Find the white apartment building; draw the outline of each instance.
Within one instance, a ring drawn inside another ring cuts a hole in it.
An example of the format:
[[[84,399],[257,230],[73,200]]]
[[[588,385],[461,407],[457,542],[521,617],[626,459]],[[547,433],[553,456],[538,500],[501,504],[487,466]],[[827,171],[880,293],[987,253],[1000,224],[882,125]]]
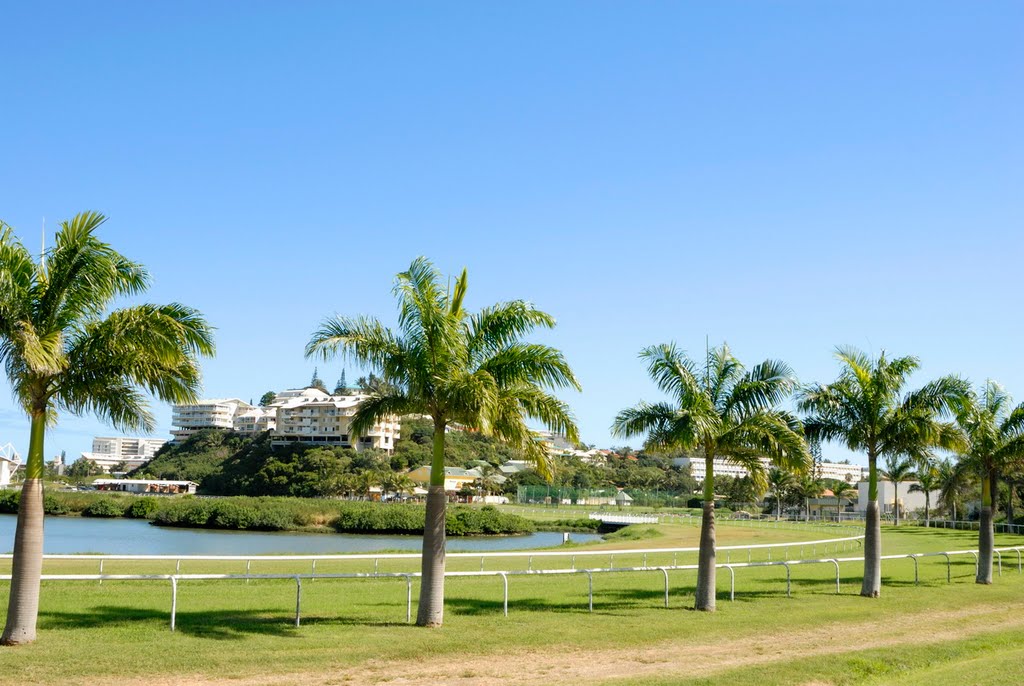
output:
[[[823,462],[819,466],[819,478],[842,480],[848,483],[858,483],[862,477],[862,466],[837,463]],[[735,478],[749,476],[749,471],[743,466],[721,458],[714,458],[714,475],[719,476],[730,476]],[[705,461],[701,458],[694,458],[683,457],[673,459],[673,466],[689,466],[693,477],[698,483],[702,483],[706,472]],[[760,458],[761,462],[766,472],[771,469],[771,462],[766,458]]]
[[[350,430],[351,421],[357,407],[367,396],[363,395],[333,396],[312,388],[286,391],[278,395],[271,407],[276,410],[276,426],[273,432],[273,445],[278,446],[296,443],[338,445],[344,447],[352,447],[358,450],[373,448],[391,452],[400,434],[400,418],[396,416],[378,422],[365,435],[353,436]]]
[[[713,462],[714,476],[728,476],[737,478],[749,475],[749,471],[743,466],[721,458],[715,458]],[[698,483],[703,483],[706,472],[706,466],[704,458],[696,458],[682,457],[673,459],[672,466],[684,467],[689,466],[693,477]],[[766,458],[760,458],[765,470],[770,469],[770,461]]]
[[[822,462],[819,466],[819,476],[822,478],[844,481],[851,484],[859,482],[863,477],[864,468],[858,465],[839,463]]]
[[[94,437],[91,452],[82,452],[80,458],[93,462],[105,472],[110,472],[113,467],[122,463],[129,469],[133,469],[151,460],[155,454],[167,441],[162,439],[139,437]]]
[[[236,398],[228,399],[212,399],[202,400],[194,404],[174,405],[172,409],[172,442],[178,443],[183,441],[199,430],[211,428],[230,430],[235,428],[234,421],[237,416],[255,408],[248,403]]]
[[[273,431],[276,427],[276,423],[277,411],[275,407],[269,407],[265,408],[257,407],[253,407],[238,414],[233,418],[233,429],[238,432],[247,434],[260,433],[266,431]]]
[[[548,430],[536,430],[532,432],[537,441],[541,443],[549,453],[559,453],[575,450],[575,445],[568,441],[566,437],[562,434]]]

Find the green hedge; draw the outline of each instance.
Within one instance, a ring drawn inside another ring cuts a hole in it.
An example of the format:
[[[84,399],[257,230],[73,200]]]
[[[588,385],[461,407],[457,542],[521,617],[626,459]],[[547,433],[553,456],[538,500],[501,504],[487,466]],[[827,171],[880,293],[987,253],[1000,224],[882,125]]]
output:
[[[425,506],[418,504],[392,504],[282,497],[238,497],[211,499],[190,496],[174,497],[144,497],[92,492],[45,492],[44,509],[48,515],[80,515],[92,517],[123,517],[152,520],[156,525],[198,528],[268,531],[331,529],[341,533],[422,534],[425,518]],[[536,531],[535,523],[519,515],[504,513],[493,507],[449,506],[446,519],[446,531],[451,536],[519,534]],[[0,491],[0,513],[17,513],[20,491]],[[592,529],[594,524],[590,519],[556,521],[557,528]]]
[[[130,505],[126,500],[119,498],[103,498],[93,502],[86,506],[82,512],[83,516],[90,517],[111,518],[124,516]]]

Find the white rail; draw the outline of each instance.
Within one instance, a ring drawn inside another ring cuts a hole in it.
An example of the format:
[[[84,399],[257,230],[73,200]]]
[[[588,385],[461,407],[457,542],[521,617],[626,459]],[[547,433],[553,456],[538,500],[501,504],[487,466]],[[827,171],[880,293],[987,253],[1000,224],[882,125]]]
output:
[[[107,574],[83,575],[49,574],[41,576],[44,581],[141,581],[166,580],[171,582],[172,592],[170,615],[170,628],[173,632],[176,627],[177,599],[178,582],[186,580],[294,580],[296,584],[296,605],[294,625],[300,627],[302,582],[305,579],[403,578],[406,582],[406,621],[411,623],[412,601],[412,579],[420,577],[420,573],[376,573],[244,574],[111,575]],[[669,608],[669,571],[697,569],[698,565],[646,566],[642,567],[511,571],[446,572],[446,577],[501,577],[503,581],[503,614],[508,616],[508,576],[588,574],[588,609],[593,613],[593,574],[606,573],[641,572],[658,571],[664,576],[664,607]],[[835,566],[836,594],[840,593],[840,562],[863,562],[863,557],[813,559],[739,563],[720,563],[715,566],[730,571],[730,600],[735,600],[735,570],[743,568],[782,566],[786,568],[786,595],[791,598],[791,566],[798,565],[831,563]],[[915,584],[919,583],[918,558],[944,556],[947,564],[947,583],[951,583],[951,555],[973,555],[977,569],[979,551],[971,550],[887,555],[881,559],[913,559],[915,568]],[[1022,547],[1004,547],[993,550],[998,557],[999,572],[1002,576],[1002,552],[1016,552],[1019,573],[1024,573],[1022,562]],[[0,580],[10,580],[12,575],[0,575]]]
[[[160,555],[128,554],[44,554],[44,560],[122,560],[243,561],[325,561],[364,560],[421,559],[421,553],[308,554],[298,555]],[[612,550],[560,550],[538,551],[522,550],[516,551],[446,553],[446,558],[483,558],[597,556],[661,553],[676,553],[699,552],[699,547],[655,548]],[[750,550],[805,547],[863,540],[864,535],[807,541],[725,546],[716,546],[716,551]],[[0,559],[12,559],[13,554],[0,554]]]

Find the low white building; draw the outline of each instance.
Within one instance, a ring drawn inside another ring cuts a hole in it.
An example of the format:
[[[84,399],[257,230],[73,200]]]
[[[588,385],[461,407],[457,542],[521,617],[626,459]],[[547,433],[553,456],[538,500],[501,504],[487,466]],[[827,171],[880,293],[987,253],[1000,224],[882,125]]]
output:
[[[921,492],[910,492],[911,485],[917,484],[917,481],[906,481],[898,484],[898,494],[896,484],[886,480],[878,479],[878,500],[882,515],[893,515],[894,503],[897,497],[901,508],[900,513],[901,518],[907,513],[925,509],[925,494]],[[869,482],[865,480],[858,483],[858,499],[855,510],[861,514],[867,511]],[[930,493],[931,506],[935,507],[938,501],[939,491],[935,490]]]
[[[191,481],[157,480],[125,479],[97,479],[92,483],[99,491],[120,492],[136,494],[161,495],[192,494],[196,493],[198,484]]]
[[[167,441],[162,439],[139,437],[94,437],[91,452],[83,452],[80,457],[95,464],[106,472],[110,472],[113,467],[123,463],[127,469],[134,469],[148,462]]]

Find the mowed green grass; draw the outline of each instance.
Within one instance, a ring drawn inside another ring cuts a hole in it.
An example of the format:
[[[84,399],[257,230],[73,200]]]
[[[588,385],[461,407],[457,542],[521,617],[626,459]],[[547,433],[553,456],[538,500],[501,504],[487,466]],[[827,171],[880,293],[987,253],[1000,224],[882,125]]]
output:
[[[792,566],[792,598],[786,598],[783,567],[737,569],[735,603],[728,600],[729,572],[719,572],[719,611],[713,615],[688,611],[695,582],[694,571],[670,571],[670,609],[664,609],[664,578],[661,572],[594,574],[594,613],[588,611],[587,576],[511,576],[509,616],[503,617],[501,578],[450,578],[447,583],[446,624],[440,631],[406,626],[406,583],[403,579],[307,580],[302,584],[302,627],[294,627],[295,581],[182,581],[179,586],[177,632],[169,632],[170,582],[44,582],[38,641],[31,646],[0,650],[0,673],[19,683],[91,683],[111,679],[181,678],[183,684],[197,675],[235,679],[271,674],[354,674],[393,663],[412,665],[451,660],[453,679],[474,659],[500,664],[506,655],[510,675],[533,669],[532,654],[539,660],[566,652],[592,651],[593,681],[602,681],[602,655],[659,646],[676,657],[705,643],[783,643],[792,634],[811,647],[828,633],[842,638],[839,648],[823,656],[794,654],[757,664],[724,664],[694,677],[669,665],[653,675],[608,677],[614,683],[788,684],[793,683],[970,683],[975,674],[987,683],[1019,683],[1023,629],[989,622],[999,612],[1024,612],[1024,576],[1017,573],[1016,555],[1009,555],[993,587],[974,585],[974,561],[969,555],[953,559],[953,584],[946,584],[946,561],[940,557],[920,560],[921,585],[914,585],[912,560],[885,562],[883,598],[871,600],[858,597],[860,562],[841,564],[841,595],[836,595],[833,565]],[[973,548],[977,533],[886,527],[883,552],[889,554]],[[719,539],[722,545],[829,537],[821,532],[720,526]],[[894,635],[892,642],[857,651],[858,630],[909,621],[925,618],[907,634]],[[662,537],[629,542],[631,547],[677,546],[693,535],[691,527],[664,527]],[[170,569],[153,570],[150,563],[117,562],[106,565],[109,573],[169,573]],[[96,573],[92,564],[47,562],[47,573]],[[1024,545],[1024,537],[999,536],[997,545]],[[252,572],[284,572],[290,563],[278,562]],[[509,558],[509,565],[486,559],[485,568],[508,568],[523,561]],[[453,560],[451,567],[480,568],[477,560]],[[818,556],[858,556],[860,551],[834,552]],[[948,625],[964,628],[964,635],[950,636]],[[6,606],[7,584],[0,585],[0,602]],[[539,680],[558,684],[557,671]],[[182,572],[230,571],[213,567]]]

